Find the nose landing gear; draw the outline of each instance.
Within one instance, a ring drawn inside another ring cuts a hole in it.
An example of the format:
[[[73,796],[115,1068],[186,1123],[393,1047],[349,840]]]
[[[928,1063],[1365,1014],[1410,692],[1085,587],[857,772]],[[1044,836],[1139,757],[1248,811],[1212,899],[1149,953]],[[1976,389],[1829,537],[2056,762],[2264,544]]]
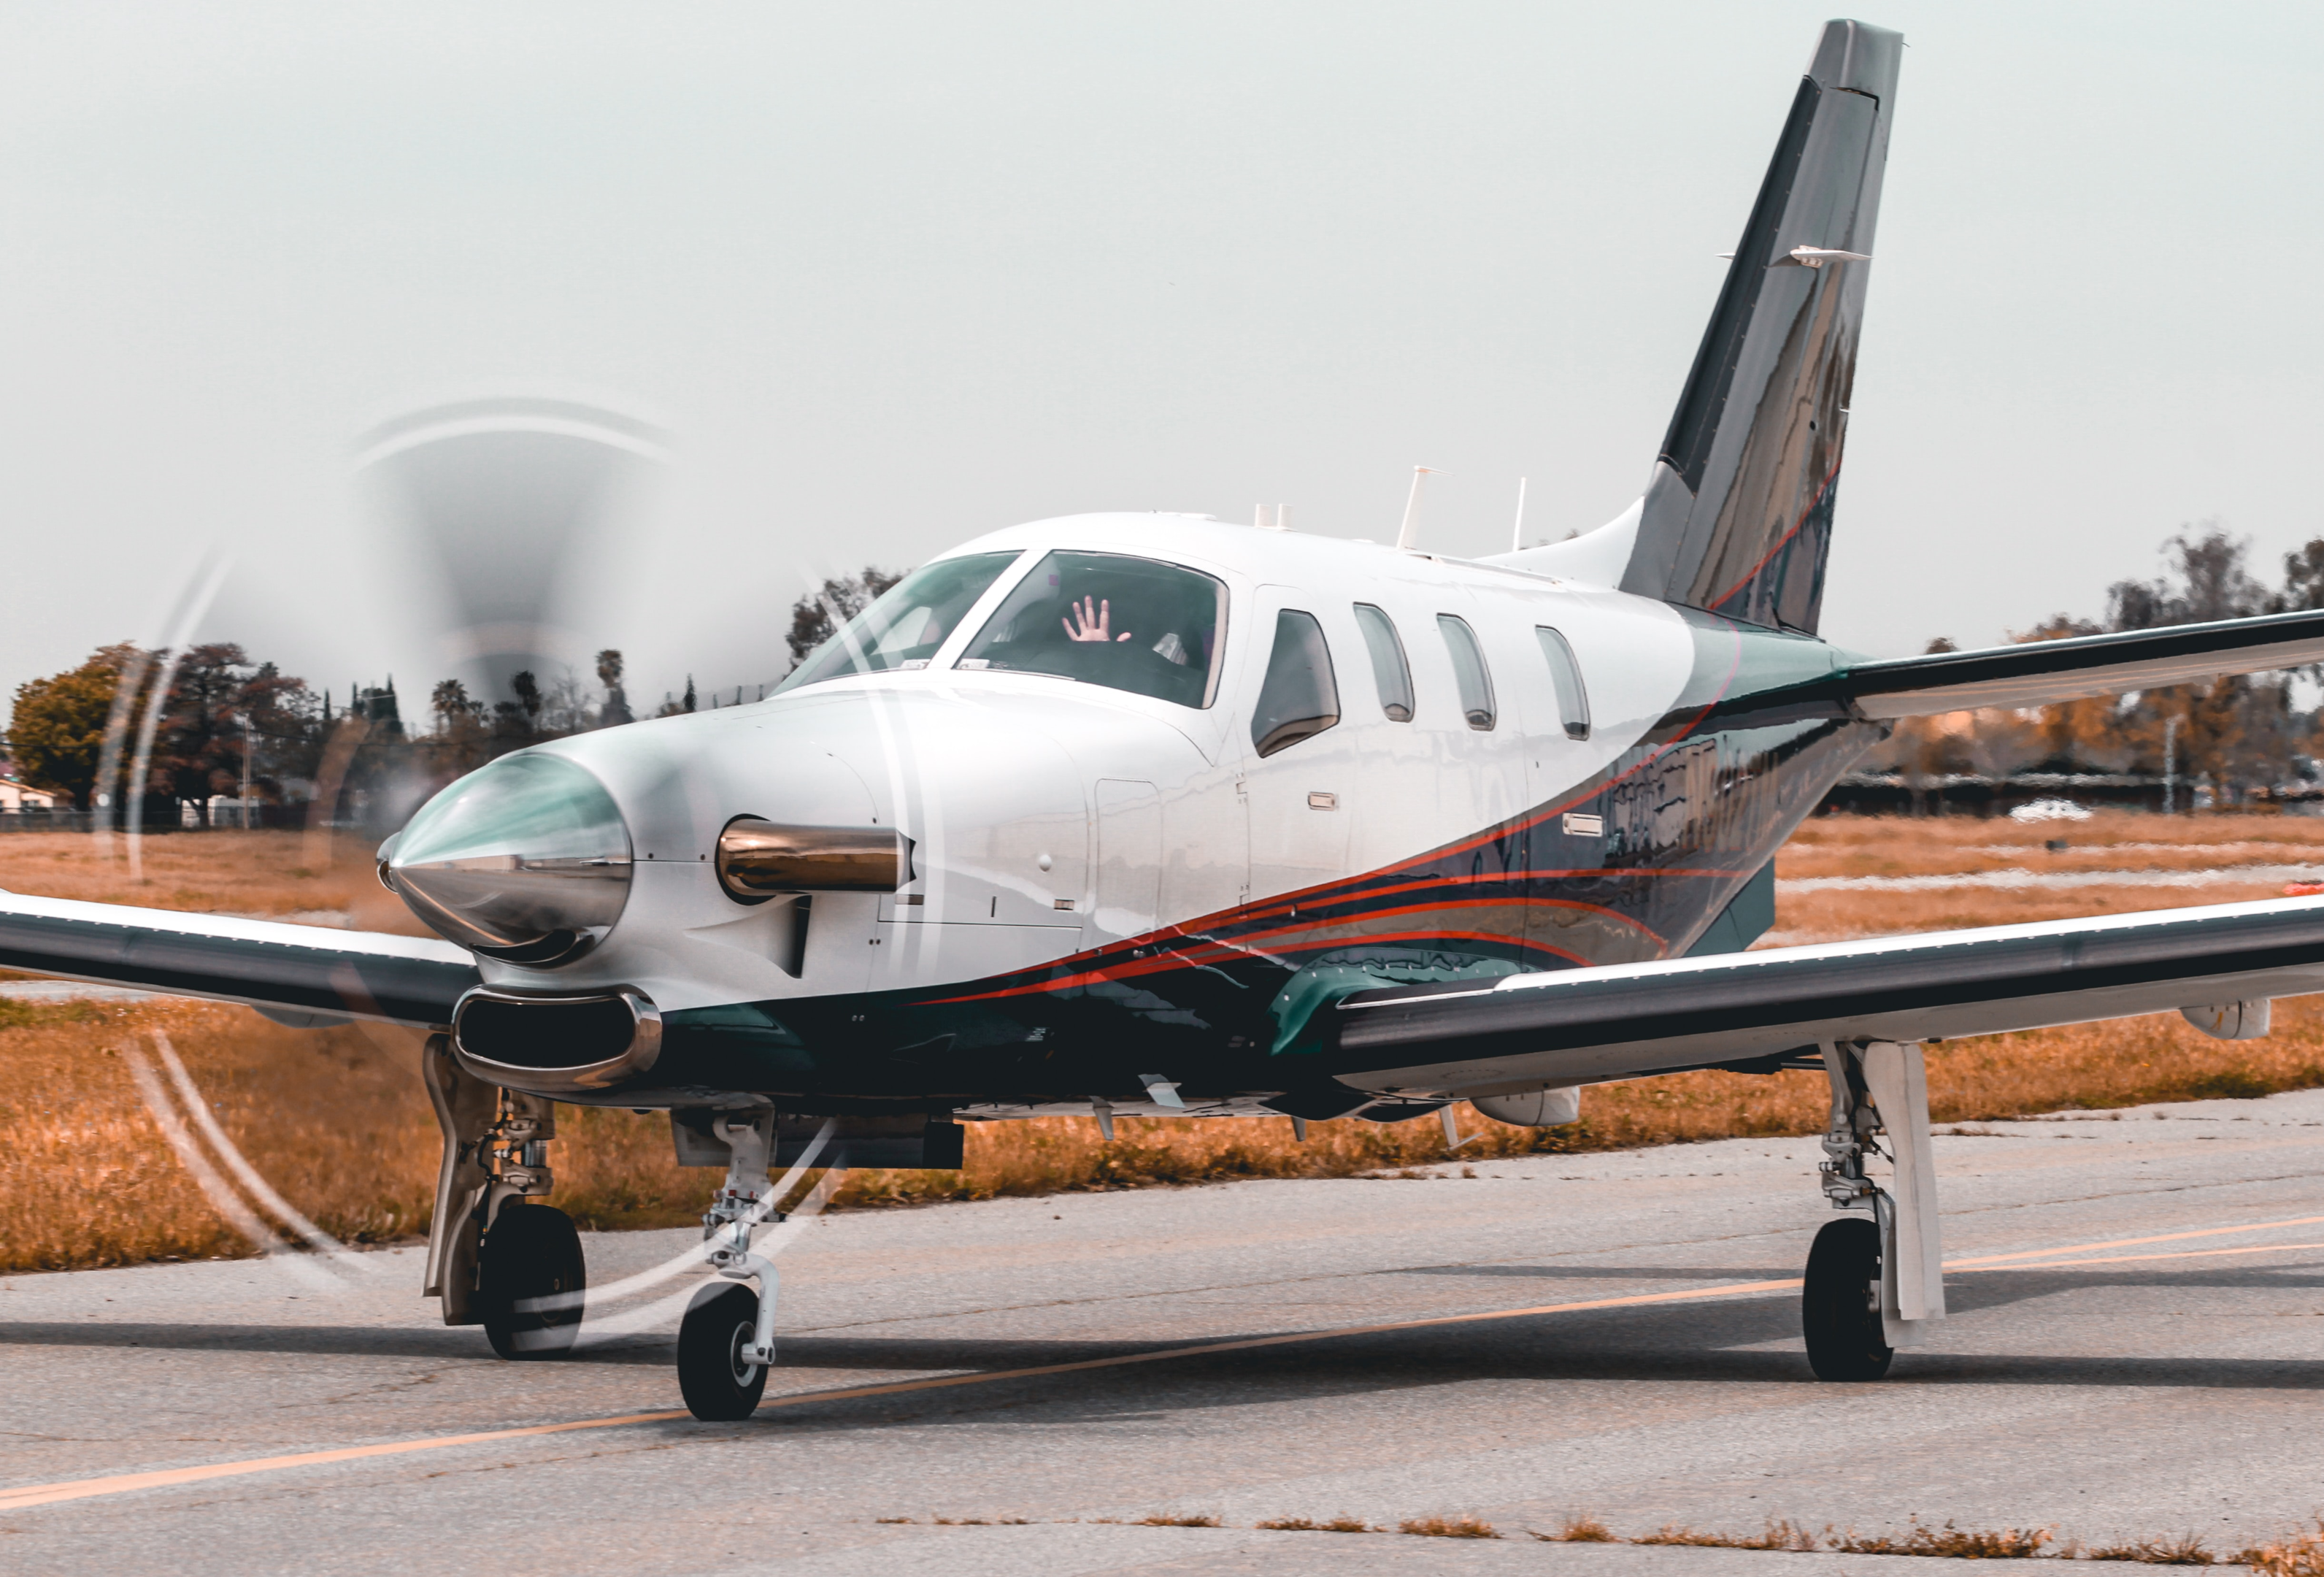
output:
[[[1830,1222],[1820,1231],[1811,1249],[1803,1287],[1803,1325],[1811,1368],[1821,1380],[1858,1381],[1883,1378],[1897,1347],[1917,1343],[1945,1313],[1933,1167],[1930,1149],[1923,1053],[1917,1044],[1823,1045],[1822,1056],[1832,1094],[1831,1119],[1823,1139],[1822,1190],[1835,1209],[1869,1210],[1872,1217]],[[1875,1136],[1886,1137],[1894,1164],[1893,1192],[1880,1187],[1863,1172],[1866,1157],[1882,1154]]]
[[[680,1393],[695,1417],[714,1422],[748,1417],[760,1404],[774,1354],[773,1323],[779,1280],[774,1264],[751,1249],[753,1229],[763,1221],[783,1219],[774,1213],[769,1163],[774,1140],[775,1115],[767,1111],[745,1115],[722,1115],[714,1121],[715,1135],[730,1148],[727,1178],[705,1217],[705,1238],[712,1246],[706,1258],[726,1280],[698,1291],[680,1325],[678,1362]],[[758,1291],[741,1283],[755,1277]]]

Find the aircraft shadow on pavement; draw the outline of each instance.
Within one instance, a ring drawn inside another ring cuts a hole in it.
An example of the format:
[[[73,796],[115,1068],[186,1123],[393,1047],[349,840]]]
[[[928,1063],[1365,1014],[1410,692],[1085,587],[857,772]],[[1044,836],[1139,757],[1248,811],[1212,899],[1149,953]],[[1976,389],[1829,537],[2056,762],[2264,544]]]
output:
[[[892,1422],[900,1415],[962,1417],[999,1406],[1058,1423],[1482,1381],[1811,1383],[1799,1337],[1794,1297],[1780,1294],[1722,1301],[1609,1308],[1351,1334],[1305,1342],[881,1397],[800,1403],[767,1416],[800,1428],[854,1428]],[[2208,1357],[2196,1323],[2185,1352],[2159,1356],[1946,1352],[1941,1327],[1934,1348],[1901,1353],[1887,1385],[1984,1384],[2324,1390],[2324,1361]],[[456,1328],[0,1321],[0,1346],[96,1347],[366,1356],[493,1363],[480,1330]],[[1166,1351],[1169,1347],[1122,1341],[779,1335],[778,1384],[816,1386],[805,1370],[829,1370],[835,1388],[871,1375],[1010,1370]],[[2176,1271],[2128,1268],[1988,1270],[1948,1277],[1948,1299],[1965,1335],[1968,1317],[2064,1293],[2125,1288],[2251,1291],[2324,1290],[2324,1273],[2214,1268]],[[559,1362],[662,1368],[669,1363],[670,1338],[654,1333],[584,1348]],[[1632,1279],[1775,1279],[1761,1270],[1584,1267]],[[1562,1277],[1572,1268],[1489,1267],[1495,1275],[1541,1269]],[[1246,1339],[1217,1334],[1185,1345]],[[535,1370],[546,1382],[556,1364]]]

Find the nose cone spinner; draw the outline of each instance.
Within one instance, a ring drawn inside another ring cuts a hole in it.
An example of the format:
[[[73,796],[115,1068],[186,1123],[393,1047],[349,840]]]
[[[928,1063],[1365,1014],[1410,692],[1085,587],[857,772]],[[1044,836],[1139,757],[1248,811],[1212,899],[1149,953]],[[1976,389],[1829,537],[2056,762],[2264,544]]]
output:
[[[500,759],[453,784],[429,802],[380,851],[381,876],[424,923],[446,937],[486,956],[540,967],[578,958],[608,931],[624,908],[632,876],[632,844],[614,799],[590,772],[559,757],[526,752]]]

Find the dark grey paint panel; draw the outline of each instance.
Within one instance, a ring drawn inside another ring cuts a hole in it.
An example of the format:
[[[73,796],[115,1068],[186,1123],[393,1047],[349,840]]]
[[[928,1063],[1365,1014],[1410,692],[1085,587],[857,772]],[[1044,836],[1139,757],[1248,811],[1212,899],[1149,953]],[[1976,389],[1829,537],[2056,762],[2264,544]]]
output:
[[[421,1026],[449,1025],[453,1003],[481,979],[473,965],[374,954],[354,948],[309,946],[170,931],[147,926],[0,912],[0,966],[80,980],[166,992],[366,1018]]]
[[[1999,936],[1961,932],[1836,951],[1805,948],[1644,972],[1577,972],[1515,989],[1480,991],[1466,985],[1405,988],[1351,996],[1333,1013],[1332,1070],[1352,1082],[1379,1087],[1368,1074],[1411,1074],[1390,1082],[1470,1088],[1502,1079],[1620,1076],[1782,1051],[1827,1039],[1948,1038],[2156,1011],[2218,1001],[2324,991],[2324,902],[2297,900],[2182,911],[2153,921],[2069,923]]]
[[[1845,20],[1828,23],[1792,105],[1651,475],[1622,589],[1767,627],[1815,630],[1868,277],[1902,40],[1897,34]]]

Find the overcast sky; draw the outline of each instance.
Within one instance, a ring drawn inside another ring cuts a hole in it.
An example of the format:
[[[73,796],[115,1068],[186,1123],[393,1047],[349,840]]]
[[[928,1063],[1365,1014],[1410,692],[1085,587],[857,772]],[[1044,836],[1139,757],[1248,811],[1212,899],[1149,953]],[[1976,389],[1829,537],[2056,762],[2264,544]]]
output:
[[[428,401],[505,388],[577,392],[655,417],[672,434],[674,460],[580,614],[587,640],[629,651],[637,697],[773,678],[803,575],[914,559],[999,524],[1095,508],[1188,510],[1245,519],[1262,499],[1327,535],[1392,534],[1413,464],[1435,465],[1425,544],[1467,554],[1504,547],[1517,477],[1530,476],[1529,538],[1600,523],[1639,492],[1823,11],[1809,5],[1280,4],[438,5],[6,5],[0,22],[0,693],[116,638],[150,638],[207,549],[235,564],[204,629],[334,689],[392,672],[408,696],[444,670],[427,614],[350,485],[353,439],[373,422]],[[1994,641],[2061,610],[2089,614],[2182,522],[2216,516],[2274,558],[2324,529],[2311,475],[2324,419],[2315,277],[2324,263],[2324,6],[1913,3],[1867,15],[1908,35],[1824,620],[1831,639],[1879,655]]]

